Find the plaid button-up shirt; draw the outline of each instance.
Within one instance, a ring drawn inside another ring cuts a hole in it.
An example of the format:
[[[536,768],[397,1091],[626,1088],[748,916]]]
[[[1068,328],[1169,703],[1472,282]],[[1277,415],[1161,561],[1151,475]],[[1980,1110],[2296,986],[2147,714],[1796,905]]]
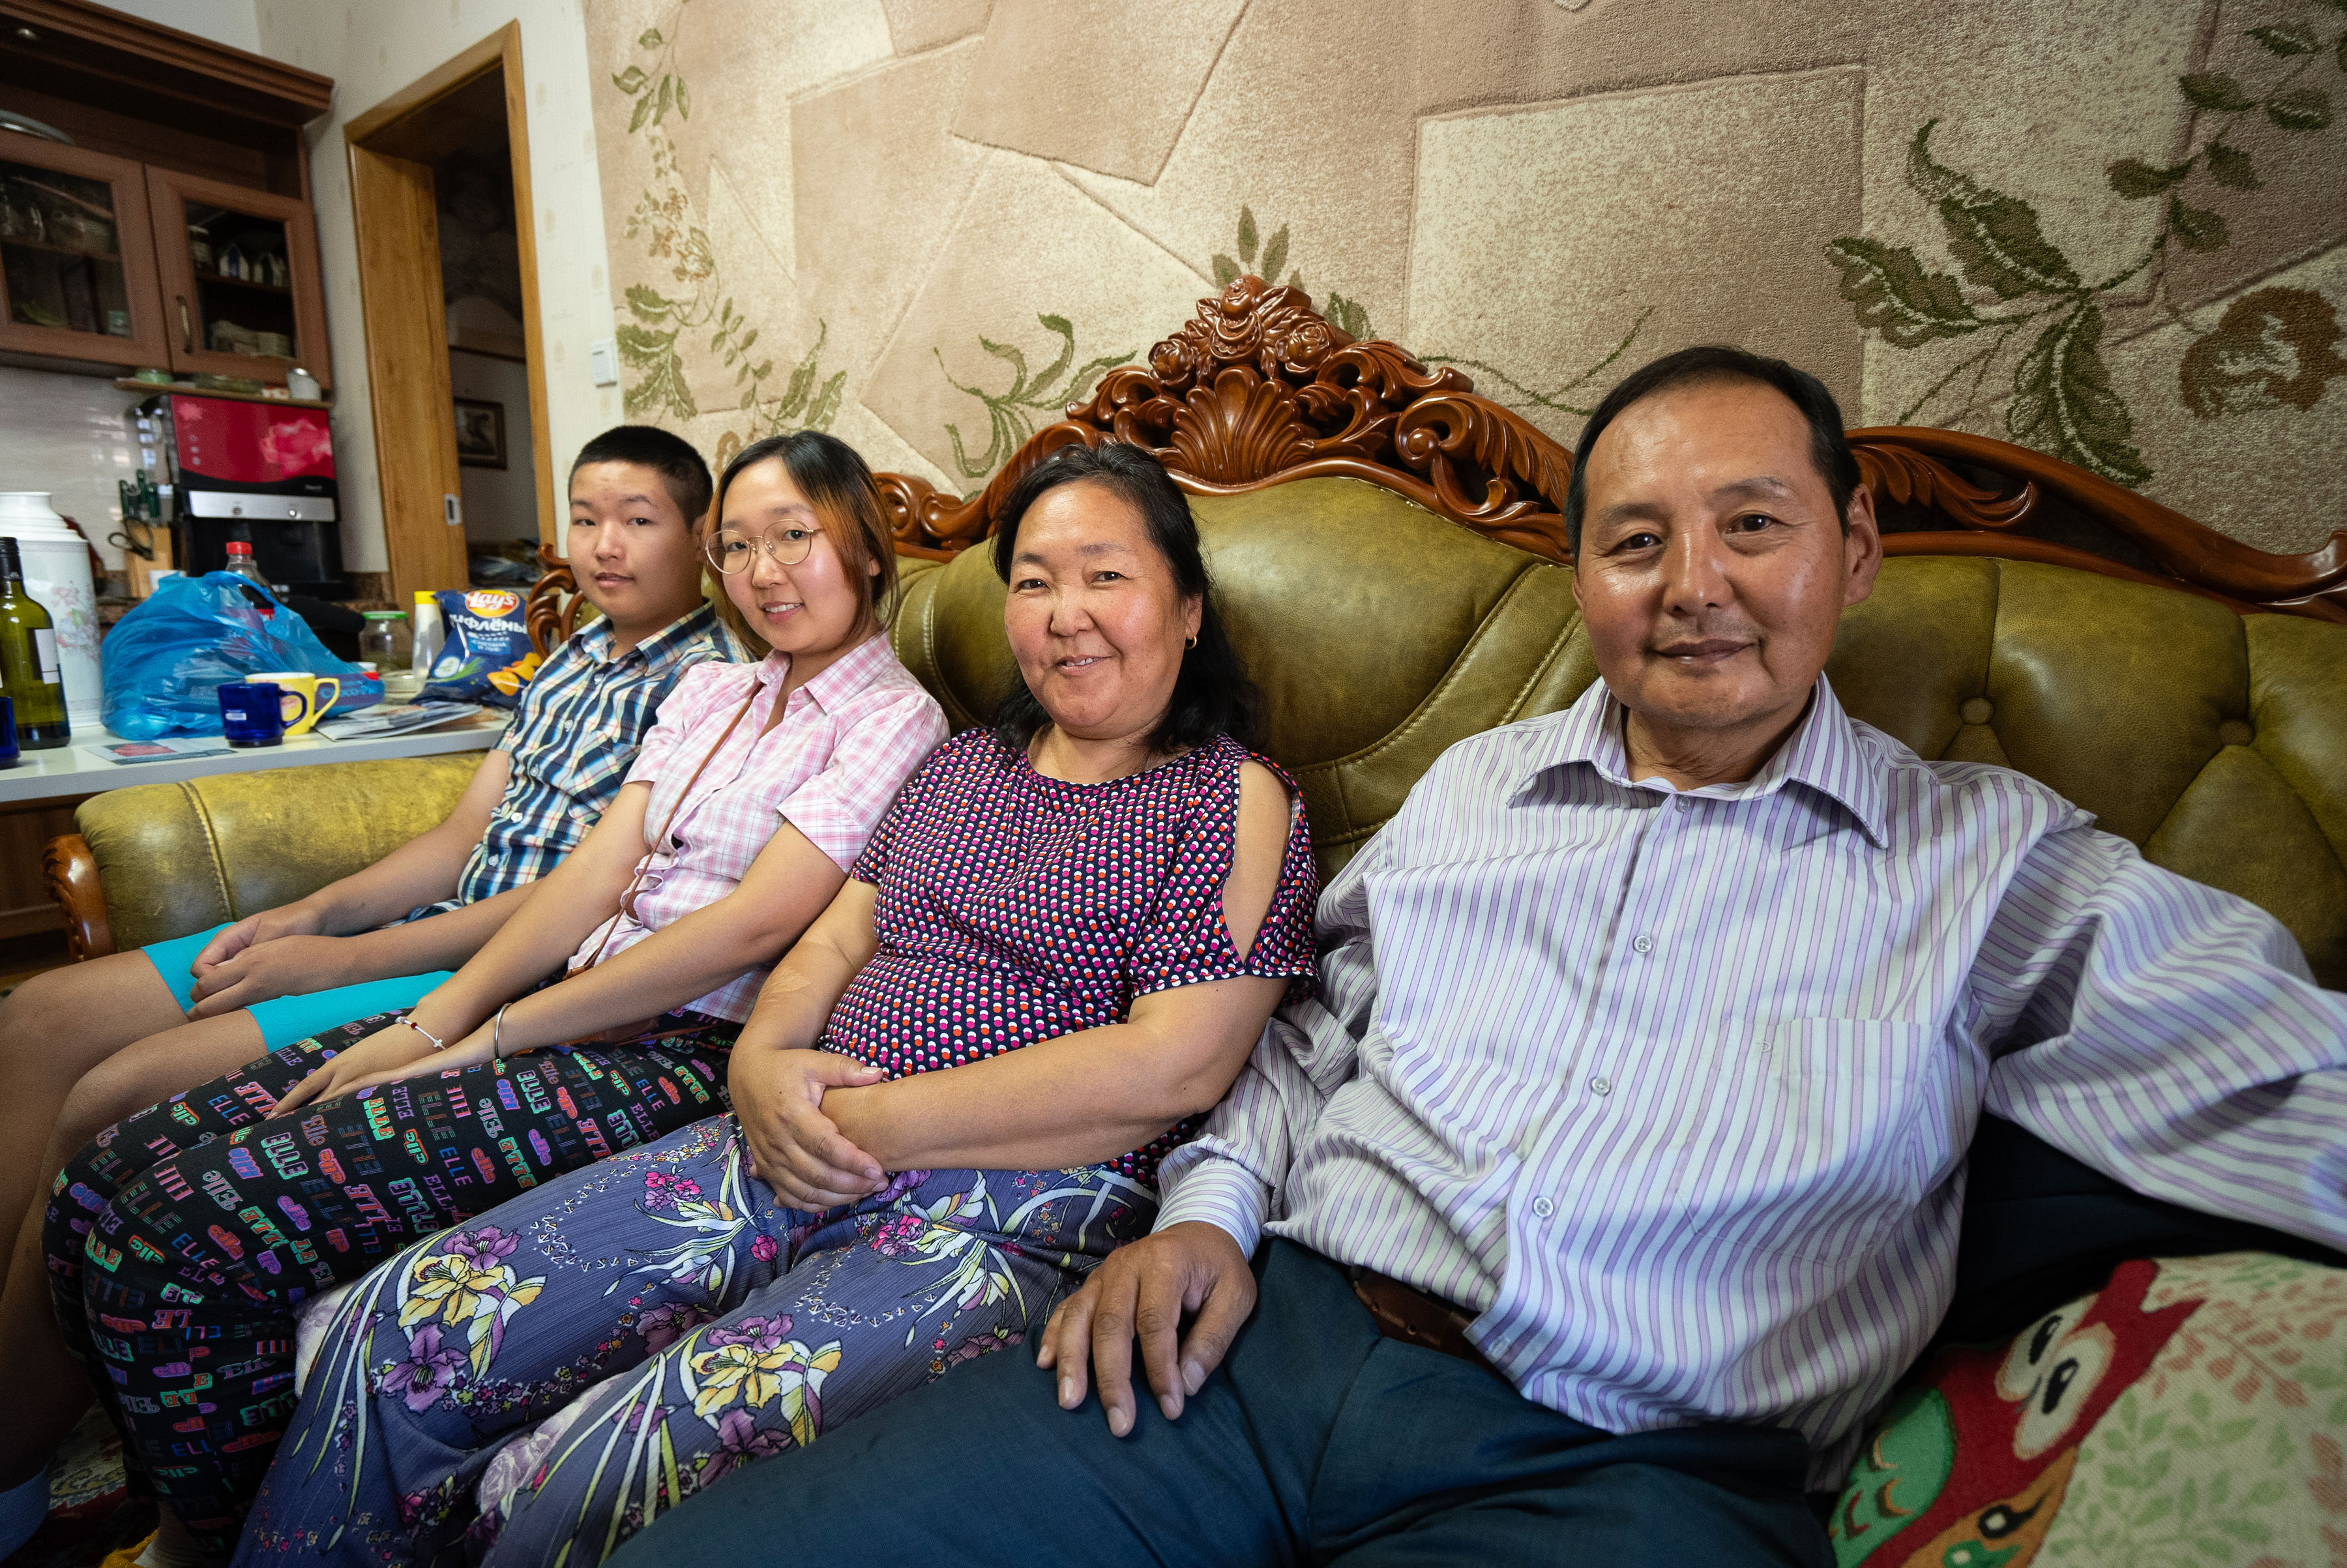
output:
[[[702,663],[736,661],[745,653],[706,604],[614,659],[611,629],[601,620],[578,630],[553,651],[528,685],[499,747],[510,759],[510,780],[485,835],[458,876],[455,897],[413,911],[408,919],[455,909],[537,879],[574,849],[617,795],[660,704],[688,670]]]

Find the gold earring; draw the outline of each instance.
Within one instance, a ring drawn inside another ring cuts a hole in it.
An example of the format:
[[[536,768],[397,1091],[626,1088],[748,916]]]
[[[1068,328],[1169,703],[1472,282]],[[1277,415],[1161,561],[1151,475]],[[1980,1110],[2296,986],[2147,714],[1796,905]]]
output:
[[[1194,650],[1198,646],[1198,638],[1194,634],[1187,638],[1185,643],[1185,650]]]

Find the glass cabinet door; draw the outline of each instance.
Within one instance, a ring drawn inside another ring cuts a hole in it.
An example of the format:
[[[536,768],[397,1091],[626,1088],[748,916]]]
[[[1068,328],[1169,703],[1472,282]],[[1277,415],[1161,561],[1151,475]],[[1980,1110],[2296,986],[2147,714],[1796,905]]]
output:
[[[178,370],[245,376],[280,384],[297,364],[331,385],[314,237],[306,206],[292,200],[150,168],[148,177],[172,367]]]
[[[142,170],[137,163],[22,136],[0,138],[0,347],[127,366],[162,365],[168,358]]]

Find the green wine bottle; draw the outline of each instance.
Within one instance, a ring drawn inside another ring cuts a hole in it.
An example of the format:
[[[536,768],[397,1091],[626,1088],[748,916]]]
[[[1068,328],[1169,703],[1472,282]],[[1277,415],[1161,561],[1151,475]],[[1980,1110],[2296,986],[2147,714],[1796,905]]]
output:
[[[0,690],[13,700],[19,746],[26,751],[64,747],[70,736],[56,639],[48,612],[26,592],[17,539],[0,536]]]

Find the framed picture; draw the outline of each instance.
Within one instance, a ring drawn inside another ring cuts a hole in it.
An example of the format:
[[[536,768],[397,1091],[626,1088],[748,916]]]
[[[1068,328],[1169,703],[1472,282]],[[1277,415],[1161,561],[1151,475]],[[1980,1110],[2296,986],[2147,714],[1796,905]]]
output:
[[[505,409],[499,402],[457,398],[454,400],[458,458],[461,465],[502,469],[507,467],[507,446]]]

